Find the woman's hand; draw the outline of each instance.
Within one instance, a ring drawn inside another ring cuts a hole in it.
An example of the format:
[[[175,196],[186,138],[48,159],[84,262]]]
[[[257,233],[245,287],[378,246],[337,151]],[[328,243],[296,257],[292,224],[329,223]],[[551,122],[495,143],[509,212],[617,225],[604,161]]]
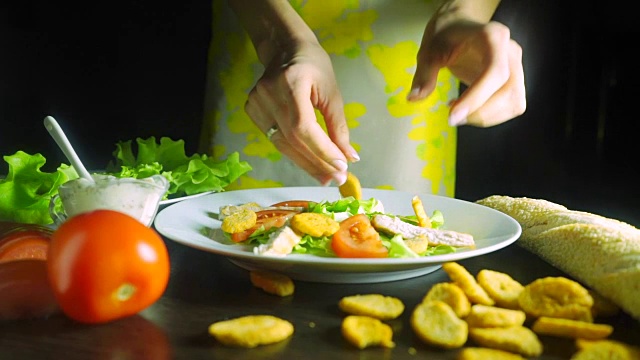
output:
[[[266,133],[276,124],[278,130],[271,136],[271,140],[278,149],[322,184],[327,184],[332,180],[339,185],[343,184],[346,180],[348,161],[359,161],[357,153],[349,143],[349,134],[345,119],[343,101],[335,77],[330,58],[323,48],[316,42],[293,41],[289,44],[281,45],[282,50],[272,55],[263,75],[249,94],[245,107],[245,111],[261,130]],[[322,128],[317,121],[315,108],[324,116],[328,134]]]
[[[468,87],[459,98],[452,103],[449,121],[452,126],[467,124],[482,127],[487,127],[499,124],[522,114],[526,109],[526,97],[522,59],[522,49],[510,36],[510,30],[504,25],[497,22],[484,23],[455,14],[445,13],[433,18],[426,27],[419,52],[416,72],[408,99],[413,101],[425,98],[434,91],[439,70],[446,67]]]

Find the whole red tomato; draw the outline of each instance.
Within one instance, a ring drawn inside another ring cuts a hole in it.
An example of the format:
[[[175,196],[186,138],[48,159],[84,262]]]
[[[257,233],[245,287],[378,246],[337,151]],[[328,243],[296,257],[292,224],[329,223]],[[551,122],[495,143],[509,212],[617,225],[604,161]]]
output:
[[[67,316],[80,322],[89,323],[102,323],[135,314],[153,304],[165,291],[169,279],[170,269],[169,256],[163,240],[157,233],[126,214],[109,210],[98,210],[70,217],[54,232],[49,249],[47,262],[49,280],[60,307]]]

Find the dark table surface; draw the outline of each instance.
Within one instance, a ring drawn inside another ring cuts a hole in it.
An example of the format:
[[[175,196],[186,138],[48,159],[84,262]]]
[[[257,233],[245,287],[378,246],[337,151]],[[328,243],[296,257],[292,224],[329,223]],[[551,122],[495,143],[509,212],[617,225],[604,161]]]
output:
[[[169,285],[164,295],[153,305],[136,316],[101,325],[85,325],[76,323],[59,314],[43,319],[0,322],[0,359],[300,359],[455,359],[457,352],[441,350],[424,345],[414,336],[409,323],[410,313],[434,283],[450,280],[442,269],[420,277],[393,282],[362,284],[331,284],[296,281],[294,295],[283,298],[268,294],[251,285],[248,272],[218,255],[197,250],[166,239],[170,253],[172,269]],[[389,322],[394,331],[395,349],[372,348],[358,350],[347,343],[340,334],[340,325],[343,315],[336,304],[344,295],[379,293],[400,298],[407,308],[401,317]],[[271,314],[290,321],[295,325],[295,334],[285,342],[251,349],[229,348],[217,343],[207,332],[208,326],[215,321],[251,314]],[[566,275],[522,248],[516,243],[494,253],[460,261],[473,275],[482,269],[490,269],[507,273],[524,285],[540,277]],[[610,319],[599,321],[613,324],[615,329],[611,338],[638,344],[640,337],[640,323],[623,313]],[[574,350],[573,342],[565,339],[541,337],[546,350],[540,359],[569,359]]]

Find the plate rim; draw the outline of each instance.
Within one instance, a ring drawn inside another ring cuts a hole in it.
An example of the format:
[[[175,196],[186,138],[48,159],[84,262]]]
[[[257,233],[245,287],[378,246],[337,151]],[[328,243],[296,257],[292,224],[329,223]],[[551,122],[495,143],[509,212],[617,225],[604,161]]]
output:
[[[188,195],[172,198],[161,200],[159,204],[161,206],[165,206],[173,204],[179,202],[189,200],[203,196],[212,194],[218,192],[214,190],[209,190],[211,191],[207,191],[195,194]]]

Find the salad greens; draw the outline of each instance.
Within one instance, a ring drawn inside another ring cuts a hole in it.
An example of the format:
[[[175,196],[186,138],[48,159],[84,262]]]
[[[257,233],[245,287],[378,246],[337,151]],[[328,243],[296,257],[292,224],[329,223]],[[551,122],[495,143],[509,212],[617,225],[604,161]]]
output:
[[[311,202],[307,211],[328,215],[337,221],[341,221],[356,214],[365,214],[370,218],[376,214],[385,214],[381,201],[374,198],[366,200],[358,200],[352,197],[346,197],[332,202]],[[445,245],[439,245],[428,248],[426,252],[417,254],[407,246],[400,235],[391,236],[380,232],[382,243],[389,251],[389,258],[407,258],[452,253],[456,251],[456,247]],[[292,253],[305,254],[326,257],[336,257],[331,247],[331,236],[315,237],[304,233],[300,242],[294,248]],[[247,241],[249,245],[256,246],[269,242],[269,235],[278,229],[273,228],[266,231],[262,227],[251,235]],[[439,210],[435,210],[430,218],[432,224],[432,228],[437,229],[444,225],[444,216]],[[386,214],[390,216],[395,216],[406,222],[416,225],[418,221],[415,215],[407,216]]]
[[[118,142],[114,153],[115,161],[111,161],[107,167],[107,174],[122,177],[145,178],[157,174],[163,175],[171,183],[166,196],[179,196],[190,195],[208,191],[224,191],[224,188],[252,169],[248,163],[240,160],[237,152],[231,153],[225,160],[219,161],[204,154],[194,154],[190,156],[185,155],[184,140],[175,141],[167,137],[162,137],[158,145],[154,136],[146,139],[136,138],[137,148],[137,155],[131,141]]]
[[[74,168],[66,164],[61,164],[55,172],[48,173],[40,170],[46,162],[45,156],[39,154],[31,155],[22,151],[18,151],[13,155],[3,157],[9,166],[7,177],[0,179],[0,220],[47,225],[53,222],[49,212],[50,199],[58,192],[58,188],[62,183],[79,177]]]
[[[185,155],[184,141],[162,137],[158,144],[154,136],[146,139],[136,138],[137,154],[131,141],[118,142],[113,153],[115,160],[110,161],[104,174],[120,177],[144,178],[157,174],[163,175],[171,184],[165,196],[184,196],[209,191],[220,191],[252,169],[248,163],[240,160],[238,153],[232,153],[225,160],[217,161],[206,155],[196,154],[189,156]],[[58,187],[65,182],[79,177],[74,168],[64,163],[51,173],[41,171],[41,167],[46,163],[45,157],[38,153],[33,155],[20,151],[12,155],[2,156],[9,166],[8,176],[0,179],[0,220],[46,225],[54,223],[48,211],[51,198],[58,193]]]

